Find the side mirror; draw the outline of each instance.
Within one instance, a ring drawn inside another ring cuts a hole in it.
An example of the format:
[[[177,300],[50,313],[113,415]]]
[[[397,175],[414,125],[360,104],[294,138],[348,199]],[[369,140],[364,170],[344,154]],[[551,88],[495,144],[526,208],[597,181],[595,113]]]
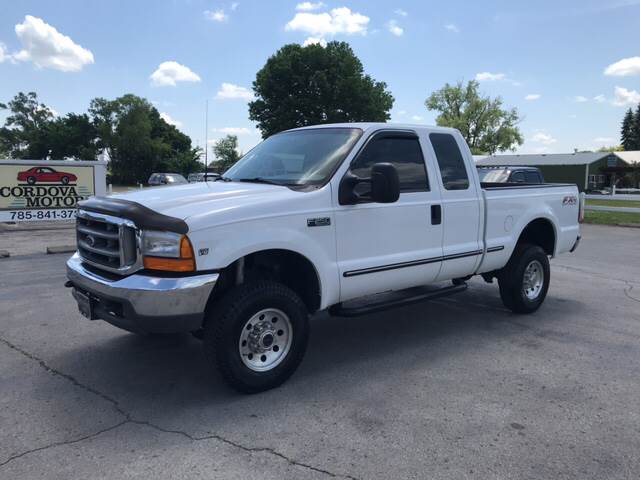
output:
[[[362,200],[371,200],[377,203],[392,203],[398,200],[400,192],[398,174],[395,166],[389,163],[377,163],[372,166],[370,178],[362,178],[358,177],[349,171],[342,180],[339,189],[339,203],[342,205],[350,205],[359,203]],[[370,184],[370,191],[366,194],[359,194],[356,190],[359,184]]]
[[[374,202],[379,203],[395,203],[399,198],[400,191],[399,182],[399,177],[396,169],[394,165],[390,163],[378,163],[373,165],[371,177],[371,197]]]

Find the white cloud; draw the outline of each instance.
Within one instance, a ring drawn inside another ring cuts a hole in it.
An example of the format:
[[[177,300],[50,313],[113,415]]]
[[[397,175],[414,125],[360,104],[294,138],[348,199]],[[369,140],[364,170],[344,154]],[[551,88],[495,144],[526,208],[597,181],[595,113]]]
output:
[[[178,82],[200,82],[201,78],[195,73],[187,67],[174,61],[165,61],[160,64],[156,70],[150,76],[151,82],[153,86],[176,86]]]
[[[414,115],[410,118],[414,121],[422,121],[423,119],[424,118],[418,115]]]
[[[613,104],[617,106],[633,106],[640,103],[640,93],[635,90],[629,90],[623,87],[616,86],[614,90],[614,95]]]
[[[396,20],[390,20],[387,24],[387,28],[389,32],[396,36],[402,36],[404,33],[404,29],[398,25]]]
[[[0,42],[0,63],[4,63],[3,62],[11,59],[11,57],[8,52],[5,45],[4,44]]]
[[[625,76],[640,75],[640,56],[636,56],[634,57],[625,58],[608,66],[604,71],[604,74],[610,76]]]
[[[214,128],[211,130],[215,133],[221,133],[225,135],[250,135],[256,132],[252,132],[249,128],[243,127],[223,127],[221,128]]]
[[[236,99],[251,100],[254,98],[253,94],[250,90],[245,87],[240,86],[233,84],[224,82],[226,83],[222,83],[220,90],[217,92],[216,97],[218,99]]]
[[[557,141],[555,138],[548,134],[543,132],[536,132],[531,138],[532,142],[540,143],[544,145],[550,145],[556,143]]]
[[[309,1],[305,1],[296,5],[296,10],[301,11],[312,11],[320,9],[326,7],[326,4],[325,4],[321,1],[314,3]]]
[[[606,101],[606,97],[603,95],[601,94],[594,97],[593,96],[593,100],[598,103],[603,103]]]
[[[207,10],[203,12],[206,19],[213,21],[220,22],[224,22],[228,21],[229,17],[224,11],[223,9],[219,9],[214,11]]]
[[[407,111],[405,110],[401,110],[396,113],[401,116],[408,114],[407,113]]]
[[[507,76],[503,73],[498,73],[482,72],[477,74],[476,73],[475,79],[480,82],[487,81],[496,81],[505,80]]]
[[[586,97],[581,95],[577,95],[577,96],[572,97],[572,100],[577,103],[583,103],[588,102],[589,99]]]
[[[327,43],[326,39],[315,37],[309,37],[302,43],[303,47],[305,47],[314,44],[318,44],[322,46],[322,47],[326,47]]]
[[[394,13],[399,16],[406,17],[408,16],[408,12],[407,12],[404,10],[399,8],[395,10],[394,9]]]
[[[604,144],[610,144],[615,142],[615,139],[611,137],[597,137],[593,140],[595,143]]]
[[[182,127],[182,123],[170,117],[170,115],[164,112],[160,112],[160,116],[165,122],[178,128]]]
[[[456,25],[451,23],[449,24],[444,25],[444,28],[449,31],[456,33],[459,33],[460,31],[459,27]]]
[[[294,18],[286,24],[285,30],[290,31],[301,31],[316,37],[323,37],[331,35],[342,34],[352,35],[357,34],[366,35],[367,31],[367,27],[370,20],[367,16],[351,11],[348,7],[333,8],[330,12],[316,13],[299,12],[295,14]]]
[[[526,101],[534,101],[540,99],[542,95],[540,94],[529,94],[524,97]]]
[[[239,2],[233,2],[230,7],[232,11],[236,11],[239,5]]]
[[[23,23],[15,25],[15,32],[22,45],[23,49],[10,57],[20,61],[31,61],[39,68],[50,68],[66,72],[72,72],[79,71],[86,65],[95,63],[92,52],[73,42],[71,38],[58,32],[54,27],[48,24],[41,19],[30,15],[26,15]]]

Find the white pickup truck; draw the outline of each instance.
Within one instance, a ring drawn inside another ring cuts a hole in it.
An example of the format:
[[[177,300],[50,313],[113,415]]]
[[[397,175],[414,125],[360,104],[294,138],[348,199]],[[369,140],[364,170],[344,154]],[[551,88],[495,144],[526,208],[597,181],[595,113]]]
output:
[[[582,200],[575,185],[510,183],[481,184],[469,149],[457,130],[427,126],[355,123],[307,127],[279,133],[259,144],[216,181],[148,189],[132,193],[90,199],[80,203],[77,218],[78,252],[67,261],[68,283],[83,315],[138,333],[192,332],[203,340],[205,353],[231,386],[242,392],[257,392],[277,386],[287,379],[302,361],[309,333],[309,316],[324,309],[337,316],[353,316],[462,291],[471,275],[481,275],[488,283],[497,278],[503,304],[516,313],[535,312],[545,299],[550,279],[549,257],[574,250],[578,246]]]

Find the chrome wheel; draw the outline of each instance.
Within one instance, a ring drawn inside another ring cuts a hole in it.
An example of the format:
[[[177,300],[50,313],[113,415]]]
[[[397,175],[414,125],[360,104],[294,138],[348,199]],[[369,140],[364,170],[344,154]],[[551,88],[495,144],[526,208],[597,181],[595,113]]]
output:
[[[527,299],[532,300],[536,300],[542,290],[544,283],[544,272],[542,264],[538,260],[534,260],[529,263],[525,269],[522,290]]]
[[[293,337],[292,327],[289,317],[279,309],[269,308],[258,312],[249,319],[245,324],[240,335],[238,346],[241,359],[244,364],[253,371],[262,372],[270,370],[279,365],[286,357],[290,349]]]

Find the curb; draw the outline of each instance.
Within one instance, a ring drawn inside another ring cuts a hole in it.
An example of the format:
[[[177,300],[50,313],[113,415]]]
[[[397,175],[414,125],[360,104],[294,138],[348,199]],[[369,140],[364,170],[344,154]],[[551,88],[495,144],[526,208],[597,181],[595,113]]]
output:
[[[46,249],[46,253],[49,254],[72,253],[75,252],[77,248],[75,245],[64,245],[62,246],[47,246]]]

